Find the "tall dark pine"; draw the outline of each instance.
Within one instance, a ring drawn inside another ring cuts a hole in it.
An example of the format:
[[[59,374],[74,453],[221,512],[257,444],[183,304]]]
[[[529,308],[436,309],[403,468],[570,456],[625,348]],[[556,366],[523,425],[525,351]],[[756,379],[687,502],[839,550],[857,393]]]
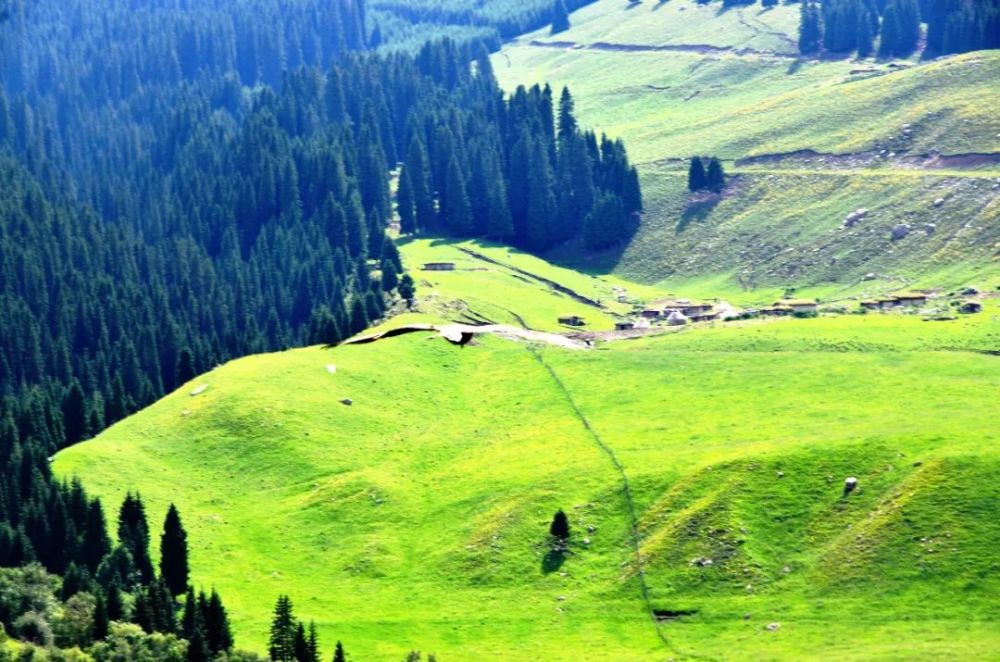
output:
[[[153,566],[149,554],[149,530],[144,505],[139,494],[127,493],[125,498],[119,510],[118,523],[118,541],[129,553],[144,585],[152,582],[154,578]]]
[[[707,184],[705,169],[700,157],[696,156],[691,158],[688,175],[688,190],[693,192],[704,189]]]
[[[272,662],[295,662],[295,645],[296,625],[292,603],[288,596],[283,595],[278,597],[274,611],[270,632],[269,645],[269,654]]]
[[[800,53],[806,55],[818,52],[822,39],[820,19],[820,13],[814,0],[803,0],[800,5],[800,15],[798,48]]]
[[[570,535],[570,527],[568,519],[564,511],[560,509],[555,514],[551,523],[549,532],[552,537],[558,540],[563,541],[567,540]]]
[[[338,641],[336,643],[335,651],[332,662],[346,662],[345,652],[343,647],[342,642]]]
[[[75,444],[84,438],[87,433],[87,411],[83,392],[79,383],[75,379],[67,390],[62,402],[63,424],[65,432],[65,441],[67,445]]]
[[[564,0],[555,0],[552,11],[552,15],[551,34],[557,34],[568,30],[570,26],[569,19],[569,15]]]
[[[558,134],[561,141],[566,141],[575,137],[578,130],[578,126],[574,114],[574,101],[568,88],[563,86],[560,100],[559,111]]]
[[[716,158],[712,157],[709,162],[706,175],[706,187],[713,192],[718,193],[724,189],[725,185],[725,174],[720,161]]]
[[[95,499],[88,506],[87,516],[82,544],[82,559],[89,572],[94,573],[101,561],[111,548],[111,544],[106,531],[103,510],[99,500]]]
[[[166,515],[160,543],[160,570],[161,576],[172,595],[177,596],[182,594],[188,589],[189,569],[188,558],[187,535],[184,529],[178,512],[175,506],[171,504]]]

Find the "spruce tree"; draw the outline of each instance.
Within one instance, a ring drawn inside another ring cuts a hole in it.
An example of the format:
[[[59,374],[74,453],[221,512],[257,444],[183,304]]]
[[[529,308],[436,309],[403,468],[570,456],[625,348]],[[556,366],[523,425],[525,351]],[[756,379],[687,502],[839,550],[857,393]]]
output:
[[[458,237],[470,236],[472,227],[470,212],[470,206],[466,189],[464,176],[454,153],[449,161],[447,168],[447,174],[442,204],[442,209],[446,226],[451,234]]]
[[[314,622],[310,620],[307,637],[307,662],[320,662],[320,653],[317,630]]]
[[[104,597],[99,593],[97,593],[94,614],[94,620],[92,633],[94,641],[99,641],[103,640],[108,636],[110,628],[110,620],[106,602]]]
[[[336,644],[335,651],[332,662],[346,662],[345,652],[341,641],[337,641]]]
[[[798,47],[800,53],[806,55],[817,53],[822,40],[822,30],[820,20],[820,13],[814,0],[802,0],[800,7],[799,36]]]
[[[152,582],[154,578],[153,566],[149,554],[149,532],[144,505],[139,494],[127,493],[125,498],[119,510],[118,521],[118,540],[122,547],[127,550],[140,576],[140,580],[144,585]]]
[[[304,624],[300,621],[295,628],[293,648],[294,652],[294,659],[298,662],[311,662],[309,647],[309,643],[307,638]]]
[[[122,621],[125,617],[125,609],[120,590],[117,584],[112,583],[105,591],[106,603],[105,601],[108,618],[112,621]]]
[[[95,572],[104,556],[110,552],[111,544],[106,531],[103,510],[99,501],[95,498],[88,506],[87,516],[81,548],[81,554],[84,565],[91,573]]]
[[[873,53],[873,37],[870,18],[866,10],[858,13],[856,43],[857,41],[857,54],[859,58],[867,58]]]
[[[401,169],[397,192],[397,212],[399,217],[400,231],[403,234],[412,234],[416,233],[415,215],[412,184],[410,180],[408,171],[405,164]]]
[[[578,130],[578,126],[574,114],[574,102],[568,87],[563,87],[560,100],[559,113],[558,133],[560,140],[567,141],[575,137]]]
[[[180,386],[192,380],[197,374],[195,369],[193,355],[189,348],[184,348],[179,352],[176,373],[176,385]]]
[[[701,158],[697,156],[691,158],[688,175],[688,190],[692,192],[704,189],[707,185],[706,173]]]
[[[62,404],[63,424],[65,435],[65,444],[70,445],[75,444],[84,438],[87,433],[87,412],[82,389],[78,381],[74,380],[66,391]]]
[[[406,302],[408,307],[412,307],[415,296],[415,285],[412,278],[409,274],[405,274],[401,277],[398,289],[399,294]]]
[[[564,542],[570,537],[570,527],[568,519],[564,511],[560,509],[555,514],[551,523],[549,531],[550,535],[556,540]]]
[[[569,15],[564,0],[555,0],[552,11],[551,29],[550,34],[554,35],[568,30],[570,26]]]
[[[295,662],[295,654],[296,624],[291,601],[288,596],[280,595],[277,600],[271,625],[269,643],[269,654],[272,661],[277,662]]]
[[[706,177],[706,187],[710,190],[716,193],[720,193],[725,188],[725,176],[723,168],[720,161],[716,158],[712,157],[709,162]]]
[[[182,524],[179,514],[174,504],[170,504],[164,523],[160,544],[160,574],[173,596],[181,595],[187,590],[189,574],[187,535]]]
[[[234,644],[226,610],[217,591],[213,589],[210,596],[204,617],[210,650],[214,653],[230,650]]]
[[[204,631],[202,627],[196,627],[194,632],[188,641],[187,662],[209,662],[212,658],[212,654],[209,649]]]

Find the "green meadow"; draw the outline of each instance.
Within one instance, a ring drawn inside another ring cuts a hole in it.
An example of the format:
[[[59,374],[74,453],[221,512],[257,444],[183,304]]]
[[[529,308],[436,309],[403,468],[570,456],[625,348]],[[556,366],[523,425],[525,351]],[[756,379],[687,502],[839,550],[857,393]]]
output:
[[[1000,541],[1000,461],[995,420],[1000,364],[989,352],[1000,345],[999,300],[987,298],[984,314],[930,323],[915,315],[877,314],[730,323],[573,351],[481,337],[461,350],[424,333],[333,350],[316,347],[241,359],[217,368],[96,438],[57,455],[56,473],[84,476],[86,487],[113,505],[128,490],[140,490],[157,523],[170,501],[178,504],[190,532],[194,582],[217,587],[226,599],[241,646],[264,649],[272,602],[280,592],[291,595],[300,618],[315,619],[328,646],[340,638],[355,659],[395,660],[412,648],[436,652],[440,659],[808,659],[835,655],[849,659],[989,659],[1000,651],[996,562],[991,552]],[[548,554],[547,526],[558,507],[569,513],[573,533],[570,553],[559,559]],[[443,246],[404,246],[406,260],[442,257]],[[859,489],[845,499],[841,490],[847,476],[859,478]],[[546,303],[529,302],[524,311],[547,319]],[[686,614],[653,622],[649,609]],[[438,293],[445,298],[464,291],[460,280]],[[496,302],[518,312],[518,299]]]

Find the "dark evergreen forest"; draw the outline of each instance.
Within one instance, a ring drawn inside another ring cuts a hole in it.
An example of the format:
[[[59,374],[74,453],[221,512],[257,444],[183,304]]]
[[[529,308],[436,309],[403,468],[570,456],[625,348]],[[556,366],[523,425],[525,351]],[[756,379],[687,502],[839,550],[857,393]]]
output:
[[[425,46],[417,55],[368,53],[372,33],[361,0],[201,0],[42,0],[12,3],[0,28],[0,483],[0,566],[39,562],[44,571],[99,582],[105,601],[116,586],[150,613],[131,614],[146,630],[173,631],[174,619],[156,611],[180,580],[141,570],[137,551],[109,547],[101,506],[76,485],[55,484],[48,468],[51,454],[100,431],[215,365],[233,357],[313,342],[335,342],[366,327],[399,298],[401,260],[384,230],[395,217],[390,188],[394,171],[400,175],[398,201],[402,231],[497,237],[535,251],[578,238],[597,250],[620,242],[630,232],[642,203],[636,174],[621,143],[578,130],[568,89],[556,104],[549,88],[520,89],[507,100],[492,76],[485,43],[443,40]]]
[[[908,57],[921,47],[921,23],[927,23],[925,53],[932,56],[966,52],[975,50],[1000,48],[1000,0],[821,0],[802,0],[801,10],[799,50],[805,54],[815,54],[822,50],[831,53],[857,53],[860,58],[876,54],[880,57]]]

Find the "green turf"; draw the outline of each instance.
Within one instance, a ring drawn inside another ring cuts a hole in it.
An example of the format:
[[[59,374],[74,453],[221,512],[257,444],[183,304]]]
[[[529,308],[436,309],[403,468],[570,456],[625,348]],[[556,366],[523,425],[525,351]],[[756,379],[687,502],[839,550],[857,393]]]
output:
[[[114,504],[126,489],[140,489],[155,521],[176,501],[190,530],[195,582],[220,588],[243,646],[262,648],[270,609],[276,594],[289,592],[304,618],[315,618],[326,643],[340,638],[357,659],[395,660],[411,647],[437,652],[441,659],[817,659],[832,654],[850,659],[988,659],[1000,651],[995,546],[1000,543],[996,406],[1000,369],[997,357],[975,352],[999,346],[998,299],[990,299],[984,313],[949,322],[924,322],[917,316],[872,314],[716,325],[653,339],[611,342],[589,352],[538,348],[541,363],[525,345],[489,338],[464,350],[414,334],[370,345],[304,349],[234,361],[198,378],[150,408],[56,457],[56,473],[83,476],[86,487]],[[544,571],[544,535],[553,510],[565,507],[575,530],[573,553],[557,571]],[[614,453],[629,478],[642,541],[637,563],[620,476],[598,440]],[[642,577],[655,608],[698,612],[660,625],[660,640],[641,599]],[[848,474],[860,477],[860,491],[842,500],[841,485]],[[714,559],[710,567],[690,565],[700,556]]]
[[[797,4],[762,10],[758,5],[721,11],[718,5],[677,0],[626,7],[626,3],[602,1],[574,13],[571,30],[552,37],[541,31],[519,38],[493,57],[495,70],[505,88],[537,83],[571,87],[582,124],[624,139],[639,166],[647,207],[640,231],[622,252],[592,257],[568,248],[554,256],[568,265],[602,269],[629,279],[676,289],[694,288],[701,295],[760,300],[792,286],[822,296],[850,296],[872,288],[886,291],[910,284],[947,287],[997,279],[996,253],[1000,242],[1000,166],[925,169],[898,159],[930,154],[1000,153],[1000,117],[997,113],[1000,51],[983,51],[931,61],[882,62],[854,60],[797,61],[791,53],[797,27]],[[709,205],[689,205],[684,159],[694,154],[717,155],[737,178],[722,200]],[[735,159],[800,150],[834,154],[874,153],[879,157],[816,162],[790,159],[736,166]],[[846,214],[861,207],[874,212],[849,233],[840,229]],[[890,242],[891,227],[904,221],[917,230],[904,241]],[[926,237],[924,224],[936,225],[934,236]],[[691,50],[648,50],[665,46]],[[860,282],[870,272],[878,280]]]

